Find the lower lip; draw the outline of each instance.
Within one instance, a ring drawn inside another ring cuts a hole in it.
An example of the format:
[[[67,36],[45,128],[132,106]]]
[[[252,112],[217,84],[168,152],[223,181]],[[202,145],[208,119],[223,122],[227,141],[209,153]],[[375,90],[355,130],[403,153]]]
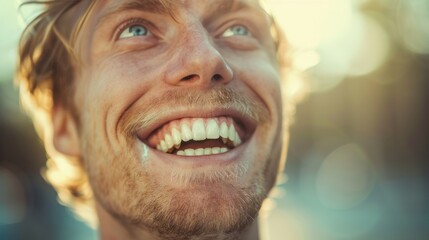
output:
[[[238,161],[242,155],[243,156],[245,150],[251,139],[248,140],[237,147],[230,150],[224,153],[214,154],[210,155],[192,156],[182,156],[174,154],[167,154],[151,148],[149,148],[149,155],[155,156],[156,160],[158,160],[171,167],[192,168],[196,168],[208,166],[226,166]]]

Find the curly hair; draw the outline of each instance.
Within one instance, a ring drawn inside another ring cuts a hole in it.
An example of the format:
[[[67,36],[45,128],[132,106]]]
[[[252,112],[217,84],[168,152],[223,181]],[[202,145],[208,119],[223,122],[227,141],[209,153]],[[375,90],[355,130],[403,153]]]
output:
[[[90,14],[96,1],[92,0],[42,0],[38,1],[27,1],[19,7],[36,4],[44,7],[37,17],[28,24],[21,37],[19,48],[19,64],[16,75],[16,80],[20,88],[21,102],[24,108],[32,118],[36,129],[44,144],[49,157],[46,168],[42,173],[44,177],[57,191],[60,202],[71,207],[77,215],[84,219],[92,226],[96,226],[97,221],[95,216],[94,202],[91,188],[90,188],[86,173],[81,163],[81,159],[75,159],[69,156],[62,155],[55,150],[50,140],[52,132],[51,114],[55,106],[64,106],[77,118],[73,102],[74,78],[79,66],[79,59],[75,52],[76,39],[86,20]],[[272,24],[272,35],[277,47],[277,58],[283,69],[289,69],[290,62],[286,50],[287,44],[278,26],[273,19]],[[290,95],[286,111],[290,112],[294,104]],[[170,0],[157,0],[165,4]]]

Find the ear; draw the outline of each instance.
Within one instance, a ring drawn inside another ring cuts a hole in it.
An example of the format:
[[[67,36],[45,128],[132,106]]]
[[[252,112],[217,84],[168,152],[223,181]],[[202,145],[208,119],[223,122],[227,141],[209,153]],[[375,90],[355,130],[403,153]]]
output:
[[[53,132],[53,145],[56,151],[62,154],[75,157],[80,156],[79,141],[77,124],[71,113],[66,109],[62,106],[55,106],[52,116]]]

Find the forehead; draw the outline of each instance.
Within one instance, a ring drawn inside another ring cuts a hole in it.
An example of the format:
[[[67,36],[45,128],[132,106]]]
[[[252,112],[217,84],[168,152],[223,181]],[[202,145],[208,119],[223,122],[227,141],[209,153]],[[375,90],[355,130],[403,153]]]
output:
[[[116,13],[128,10],[139,10],[149,12],[173,15],[179,11],[184,9],[204,15],[204,13],[212,15],[238,10],[244,8],[253,8],[265,12],[260,5],[260,0],[101,0],[96,3],[95,10],[100,21]]]

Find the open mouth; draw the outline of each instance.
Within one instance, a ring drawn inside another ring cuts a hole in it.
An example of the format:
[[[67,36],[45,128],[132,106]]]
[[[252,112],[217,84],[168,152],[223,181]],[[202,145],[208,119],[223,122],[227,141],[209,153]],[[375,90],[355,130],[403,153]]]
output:
[[[254,131],[254,127],[247,126],[239,119],[222,116],[221,117],[201,118],[183,118],[167,122],[153,131],[149,135],[144,141],[150,147],[162,152],[169,154],[173,154],[183,156],[198,156],[219,154],[227,152],[241,145],[249,136]]]

